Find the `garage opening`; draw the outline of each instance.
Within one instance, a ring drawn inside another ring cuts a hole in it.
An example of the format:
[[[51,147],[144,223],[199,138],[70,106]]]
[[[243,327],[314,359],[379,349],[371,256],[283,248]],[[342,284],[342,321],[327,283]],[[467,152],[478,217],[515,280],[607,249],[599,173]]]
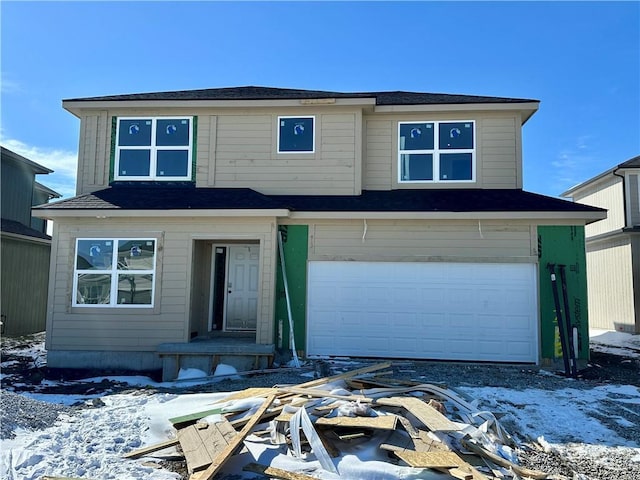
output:
[[[307,318],[307,355],[312,356],[345,356],[505,362],[516,363],[536,363],[538,358],[538,326],[536,264],[376,262],[347,262],[313,261],[309,263]]]

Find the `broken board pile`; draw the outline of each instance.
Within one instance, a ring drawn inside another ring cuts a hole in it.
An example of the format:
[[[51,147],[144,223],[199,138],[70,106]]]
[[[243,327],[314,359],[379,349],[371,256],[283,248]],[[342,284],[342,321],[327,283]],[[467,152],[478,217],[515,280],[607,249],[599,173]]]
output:
[[[347,472],[339,470],[340,462],[334,462],[346,446],[375,442],[375,446],[388,463],[434,473],[446,474],[451,478],[466,480],[521,479],[546,479],[548,474],[517,465],[513,460],[514,442],[492,414],[478,409],[453,391],[442,386],[397,380],[384,371],[391,363],[383,363],[337,375],[313,380],[296,386],[265,388],[253,388],[233,393],[209,410],[170,419],[176,430],[176,438],[128,453],[126,458],[138,458],[169,447],[180,445],[185,458],[190,480],[209,480],[222,471],[230,459],[244,450],[248,437],[277,446],[294,458],[309,459],[309,463],[296,471],[263,464],[250,462],[244,465],[244,470],[257,473],[267,478],[301,480],[351,478]]]

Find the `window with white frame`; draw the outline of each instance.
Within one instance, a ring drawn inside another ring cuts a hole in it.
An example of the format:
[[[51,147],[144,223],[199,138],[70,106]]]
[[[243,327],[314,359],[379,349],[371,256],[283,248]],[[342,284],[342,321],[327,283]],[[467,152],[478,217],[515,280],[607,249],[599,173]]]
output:
[[[72,305],[76,307],[152,307],[154,303],[154,295],[157,240],[149,238],[117,238],[113,239],[97,238],[82,238],[76,240],[76,248]]]
[[[431,121],[429,122],[399,122],[398,128],[399,178],[400,183],[470,182],[475,180],[475,121]]]
[[[278,119],[278,153],[314,153],[315,149],[315,117],[311,116],[307,117],[296,117],[280,116]]]
[[[178,181],[191,180],[192,146],[193,139],[192,131],[193,117],[154,117],[150,118],[138,117],[119,117],[117,121],[115,163],[114,180],[145,180]]]

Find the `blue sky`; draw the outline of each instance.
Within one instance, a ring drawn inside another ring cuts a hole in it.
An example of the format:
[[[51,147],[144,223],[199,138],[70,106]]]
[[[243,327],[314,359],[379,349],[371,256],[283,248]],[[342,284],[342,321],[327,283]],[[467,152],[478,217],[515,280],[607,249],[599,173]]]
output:
[[[74,194],[79,120],[61,108],[62,99],[115,94],[250,85],[345,91],[402,90],[540,99],[541,107],[523,128],[524,189],[553,196],[640,153],[640,2],[172,2],[19,2],[1,1],[1,144],[57,172],[38,179],[66,196]]]

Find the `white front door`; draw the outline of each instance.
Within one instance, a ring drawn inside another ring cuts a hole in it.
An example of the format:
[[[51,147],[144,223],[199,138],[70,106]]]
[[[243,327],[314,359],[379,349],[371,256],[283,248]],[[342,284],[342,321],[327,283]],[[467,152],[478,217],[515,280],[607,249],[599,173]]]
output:
[[[259,245],[246,245],[244,246],[230,246],[228,253],[226,292],[225,330],[229,331],[248,330],[256,330],[257,316],[259,265]]]

